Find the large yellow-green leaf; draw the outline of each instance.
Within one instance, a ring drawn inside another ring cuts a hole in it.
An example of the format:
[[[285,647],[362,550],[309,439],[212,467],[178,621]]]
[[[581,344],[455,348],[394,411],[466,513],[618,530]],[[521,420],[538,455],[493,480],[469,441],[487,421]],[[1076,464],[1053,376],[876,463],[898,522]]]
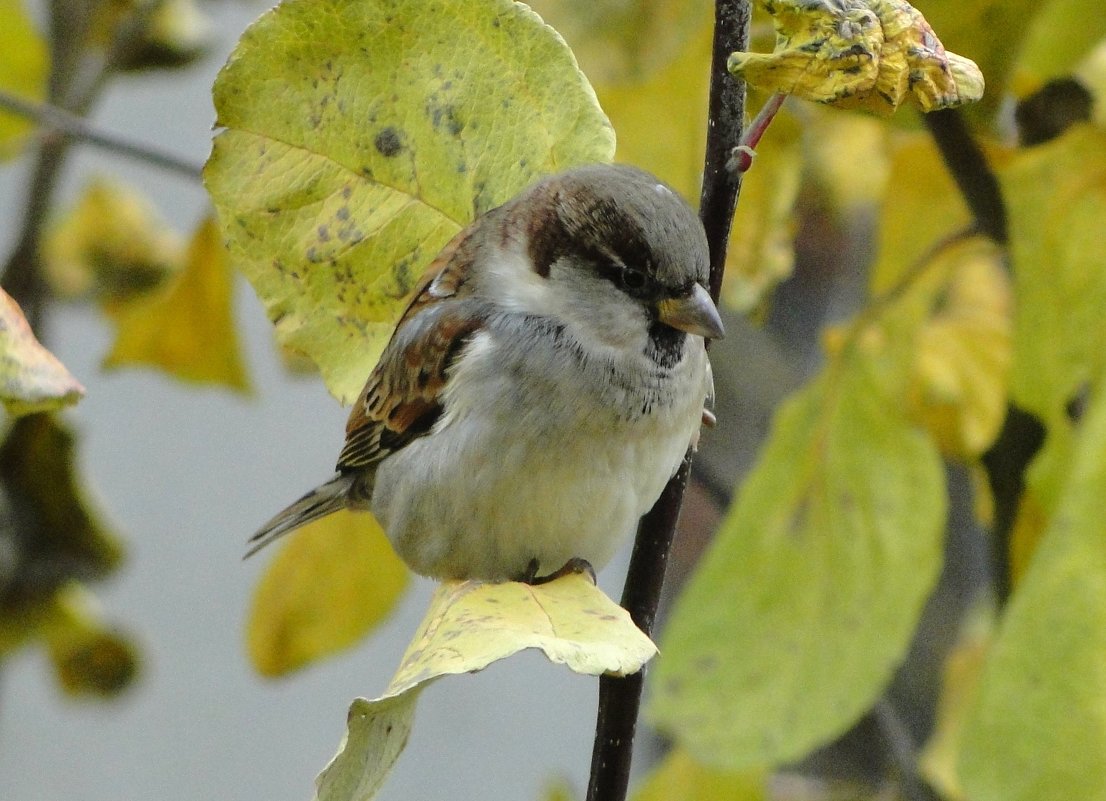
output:
[[[945,511],[944,476],[935,446],[908,422],[902,396],[912,336],[899,326],[872,325],[855,335],[823,376],[780,409],[769,441],[699,568],[677,603],[664,633],[650,717],[700,761],[733,771],[791,761],[844,731],[876,700],[904,655],[924,601],[939,571]]]
[[[256,587],[247,630],[248,651],[256,670],[266,676],[280,676],[355,643],[389,614],[408,583],[409,571],[393,550],[373,515],[342,511],[304,527],[287,540]]]
[[[27,100],[40,100],[44,97],[49,63],[47,46],[27,15],[22,0],[0,0],[0,89]],[[27,120],[0,109],[0,160],[18,151],[18,140],[31,130],[33,123]]]
[[[318,801],[367,801],[374,796],[407,742],[418,694],[428,683],[442,676],[476,671],[527,648],[538,648],[552,661],[589,676],[607,673],[624,675],[638,671],[657,651],[651,640],[634,625],[627,612],[604,595],[588,575],[572,574],[536,587],[519,583],[445,582],[439,587],[423,620],[385,694],[376,700],[356,699],[349,709],[346,735],[335,757],[316,779]],[[443,793],[448,793],[448,781],[443,777]]]
[[[55,356],[38,342],[20,308],[8,294],[0,288],[0,400],[9,415],[15,416],[54,409],[77,401],[84,393],[84,388]]]
[[[613,131],[563,40],[523,4],[500,0],[288,0],[250,26],[217,80],[214,91],[219,133],[205,173],[234,260],[255,287],[285,343],[316,360],[330,391],[345,402],[353,399],[374,363],[407,294],[436,252],[462,225],[511,197],[539,176],[585,162],[610,161],[614,146]]]
[[[140,365],[156,367],[183,381],[220,384],[242,392],[249,392],[249,387],[234,322],[233,307],[233,278],[215,220],[209,218],[200,223],[188,248],[183,270],[159,292],[148,297],[135,299],[118,310],[116,339],[104,362],[105,367]]]
[[[1067,488],[1025,576],[1011,600],[983,673],[979,698],[965,727],[959,764],[962,783],[971,801],[1040,801],[1044,799],[1106,800],[1106,635],[1106,542],[1102,528],[1102,506],[1106,491],[1106,395],[1103,382],[1098,380],[1090,410],[1080,426]]]
[[[1016,402],[1048,423],[1064,417],[1066,405],[1106,364],[1106,252],[1102,245],[1103,222],[1106,218],[1106,132],[1087,126],[1078,126],[1057,140],[1023,151],[1000,174],[1010,216],[1011,251],[1015,277],[1015,304],[1014,361],[1010,387]]]

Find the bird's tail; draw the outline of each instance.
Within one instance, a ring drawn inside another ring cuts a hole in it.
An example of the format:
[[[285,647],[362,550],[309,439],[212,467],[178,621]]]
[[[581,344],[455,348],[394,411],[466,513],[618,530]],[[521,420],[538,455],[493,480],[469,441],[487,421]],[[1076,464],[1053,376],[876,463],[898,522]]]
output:
[[[355,474],[339,474],[334,478],[310,491],[269,520],[255,533],[248,539],[251,544],[243,559],[249,557],[278,538],[311,522],[346,508],[350,503],[349,493],[356,480]]]

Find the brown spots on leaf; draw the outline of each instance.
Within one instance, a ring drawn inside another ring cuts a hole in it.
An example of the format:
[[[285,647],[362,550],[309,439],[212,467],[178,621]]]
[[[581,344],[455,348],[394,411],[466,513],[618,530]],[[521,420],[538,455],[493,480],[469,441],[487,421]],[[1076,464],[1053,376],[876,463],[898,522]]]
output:
[[[390,158],[399,154],[403,148],[403,145],[400,133],[395,127],[388,126],[377,133],[374,139],[374,146],[378,152],[386,158]]]
[[[325,225],[320,225],[317,229],[318,237],[320,242],[329,242],[331,237],[330,238],[329,228]]]

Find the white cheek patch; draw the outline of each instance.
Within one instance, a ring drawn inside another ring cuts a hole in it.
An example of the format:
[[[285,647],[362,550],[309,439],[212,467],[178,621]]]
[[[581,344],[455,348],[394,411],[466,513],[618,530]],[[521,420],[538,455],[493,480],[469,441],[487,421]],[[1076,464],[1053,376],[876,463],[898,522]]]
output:
[[[550,300],[549,295],[548,280],[535,273],[528,259],[518,254],[500,251],[490,258],[486,264],[488,289],[494,295],[497,304],[502,306],[506,311],[525,314],[539,314],[548,313]]]

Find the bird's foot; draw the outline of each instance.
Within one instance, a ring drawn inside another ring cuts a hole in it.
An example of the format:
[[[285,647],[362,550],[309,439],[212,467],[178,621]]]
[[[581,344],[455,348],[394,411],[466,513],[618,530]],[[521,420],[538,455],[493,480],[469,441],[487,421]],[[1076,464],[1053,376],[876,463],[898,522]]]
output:
[[[519,580],[522,582],[534,586],[545,584],[568,575],[585,574],[589,577],[592,583],[596,584],[596,575],[593,567],[586,559],[575,557],[566,562],[561,568],[545,576],[538,576],[537,571],[539,567],[539,562],[536,558],[531,560],[526,571]]]

